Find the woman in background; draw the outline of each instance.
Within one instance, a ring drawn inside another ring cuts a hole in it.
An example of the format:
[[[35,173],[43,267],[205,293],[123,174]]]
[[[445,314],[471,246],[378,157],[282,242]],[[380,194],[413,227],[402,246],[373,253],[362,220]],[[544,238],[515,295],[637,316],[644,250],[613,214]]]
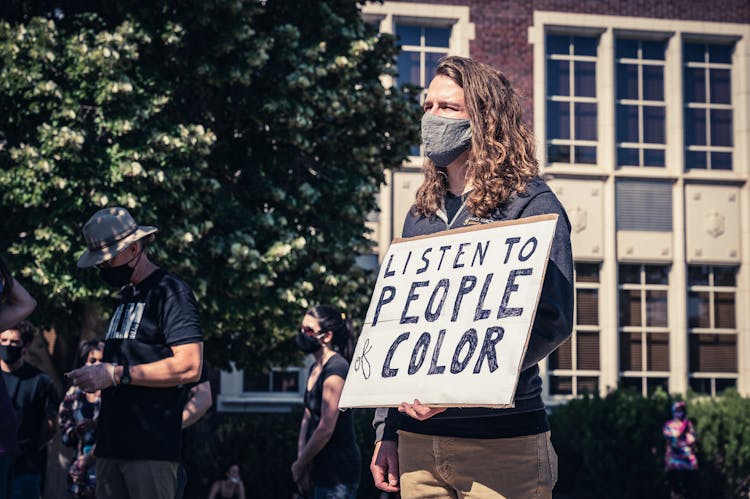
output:
[[[329,305],[319,305],[309,309],[303,318],[301,328],[296,338],[297,346],[304,352],[315,356],[315,363],[311,366],[304,398],[304,411],[298,439],[298,456],[291,468],[293,478],[302,494],[314,499],[340,499],[356,497],[361,469],[361,455],[355,440],[353,417],[352,411],[342,412],[337,408],[353,351],[353,342],[351,324],[344,313]]]
[[[245,499],[245,489],[239,473],[239,466],[235,464],[230,466],[226,474],[226,479],[214,482],[209,494],[209,499]]]
[[[71,386],[61,404],[59,412],[59,422],[62,434],[62,441],[64,445],[76,448],[76,454],[68,472],[69,490],[75,498],[94,498],[96,486],[94,449],[96,438],[96,422],[98,418],[101,402],[100,390],[93,393],[86,393],[75,386]],[[104,344],[100,339],[81,342],[78,349],[78,366],[99,364],[102,359]]]

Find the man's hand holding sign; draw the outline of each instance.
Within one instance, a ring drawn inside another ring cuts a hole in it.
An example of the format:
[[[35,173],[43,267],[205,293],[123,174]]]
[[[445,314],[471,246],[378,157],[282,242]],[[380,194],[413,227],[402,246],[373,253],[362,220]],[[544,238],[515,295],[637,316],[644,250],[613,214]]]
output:
[[[385,258],[355,353],[363,362],[352,364],[341,398],[340,407],[395,407],[417,420],[425,420],[449,407],[461,406],[506,407],[513,405],[513,397],[538,299],[558,215],[547,215],[507,222],[500,222],[443,232],[438,235],[400,240],[392,245]],[[360,367],[366,358],[373,369],[369,378]]]

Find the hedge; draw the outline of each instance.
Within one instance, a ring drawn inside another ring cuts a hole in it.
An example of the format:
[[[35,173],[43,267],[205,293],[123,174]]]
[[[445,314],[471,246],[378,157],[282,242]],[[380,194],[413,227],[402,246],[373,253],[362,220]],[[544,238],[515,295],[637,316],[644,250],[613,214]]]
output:
[[[670,407],[674,400],[661,390],[646,398],[629,390],[618,390],[603,398],[591,396],[574,400],[553,410],[550,419],[553,443],[559,455],[559,480],[555,492],[577,498],[668,498],[668,487],[663,469],[665,444],[661,432],[662,424],[671,417]],[[699,468],[696,497],[725,498],[748,497],[750,470],[750,399],[740,397],[735,391],[729,391],[716,398],[687,396],[687,412],[696,429]]]
[[[299,407],[288,414],[212,414],[188,430],[186,437],[186,457],[185,464],[188,474],[188,486],[185,492],[185,499],[205,499],[213,481],[222,478],[227,468],[232,464],[239,464],[241,476],[246,488],[248,498],[277,498],[290,499],[296,490],[291,478],[290,466],[296,456],[297,437],[303,409]],[[355,409],[355,427],[358,443],[363,455],[359,498],[379,498],[379,493],[372,484],[369,469],[369,465],[372,454],[374,433],[371,427],[372,410]]]
[[[670,405],[675,400],[660,390],[647,398],[628,390],[618,390],[604,397],[592,396],[577,399],[551,409],[550,422],[553,442],[559,457],[559,479],[554,496],[569,498],[657,498],[669,497],[664,470],[664,440],[661,434],[662,425],[670,416]],[[186,464],[189,480],[186,498],[205,498],[212,482],[222,477],[229,464],[238,463],[249,497],[290,499],[295,490],[289,471],[296,454],[296,442],[302,408],[298,408],[289,414],[215,414],[203,420],[188,434]],[[698,445],[699,472],[696,497],[726,498],[747,497],[750,490],[750,400],[731,391],[718,398],[687,397],[688,416],[695,422]],[[359,498],[380,497],[372,485],[369,468],[373,445],[373,432],[370,425],[373,410],[354,410],[357,439],[363,454],[363,466]]]

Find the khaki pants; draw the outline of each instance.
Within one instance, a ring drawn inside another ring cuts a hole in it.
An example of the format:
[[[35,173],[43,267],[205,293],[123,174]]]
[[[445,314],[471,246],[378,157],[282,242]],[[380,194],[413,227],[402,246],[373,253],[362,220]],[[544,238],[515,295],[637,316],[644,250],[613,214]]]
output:
[[[399,431],[398,450],[401,494],[404,499],[419,498],[434,498],[529,499],[534,498],[551,499],[553,488],[557,480],[557,457],[550,440],[550,432],[520,437],[496,439],[471,439],[423,435]]]
[[[174,499],[176,490],[176,478],[178,463],[174,462],[150,460],[134,460],[116,459],[96,457],[96,499]]]

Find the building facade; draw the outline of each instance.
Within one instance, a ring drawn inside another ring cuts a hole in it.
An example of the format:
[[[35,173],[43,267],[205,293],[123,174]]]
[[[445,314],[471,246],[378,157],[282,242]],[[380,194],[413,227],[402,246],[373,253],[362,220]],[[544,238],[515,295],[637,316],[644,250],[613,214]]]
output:
[[[570,219],[576,275],[576,323],[572,337],[543,364],[545,398],[552,403],[587,392],[605,393],[618,386],[632,386],[646,394],[659,386],[673,393],[696,392],[713,396],[732,386],[745,395],[750,394],[750,88],[750,3],[725,1],[611,2],[585,1],[481,1],[390,2],[366,4],[362,16],[382,32],[396,35],[403,50],[396,61],[398,77],[383,82],[390,86],[409,82],[426,87],[441,56],[465,55],[503,70],[522,96],[525,116],[538,140],[538,157],[543,174],[566,208]],[[400,235],[403,220],[421,180],[421,153],[416,144],[408,163],[388,174],[380,196],[381,211],[370,223],[381,259],[392,239]],[[247,390],[241,374],[226,374],[221,393],[236,399],[236,406],[275,408],[299,397],[304,369],[269,373],[260,385],[269,390]],[[294,388],[283,393],[274,389],[287,378],[296,378]],[[280,404],[248,402],[272,399]]]

